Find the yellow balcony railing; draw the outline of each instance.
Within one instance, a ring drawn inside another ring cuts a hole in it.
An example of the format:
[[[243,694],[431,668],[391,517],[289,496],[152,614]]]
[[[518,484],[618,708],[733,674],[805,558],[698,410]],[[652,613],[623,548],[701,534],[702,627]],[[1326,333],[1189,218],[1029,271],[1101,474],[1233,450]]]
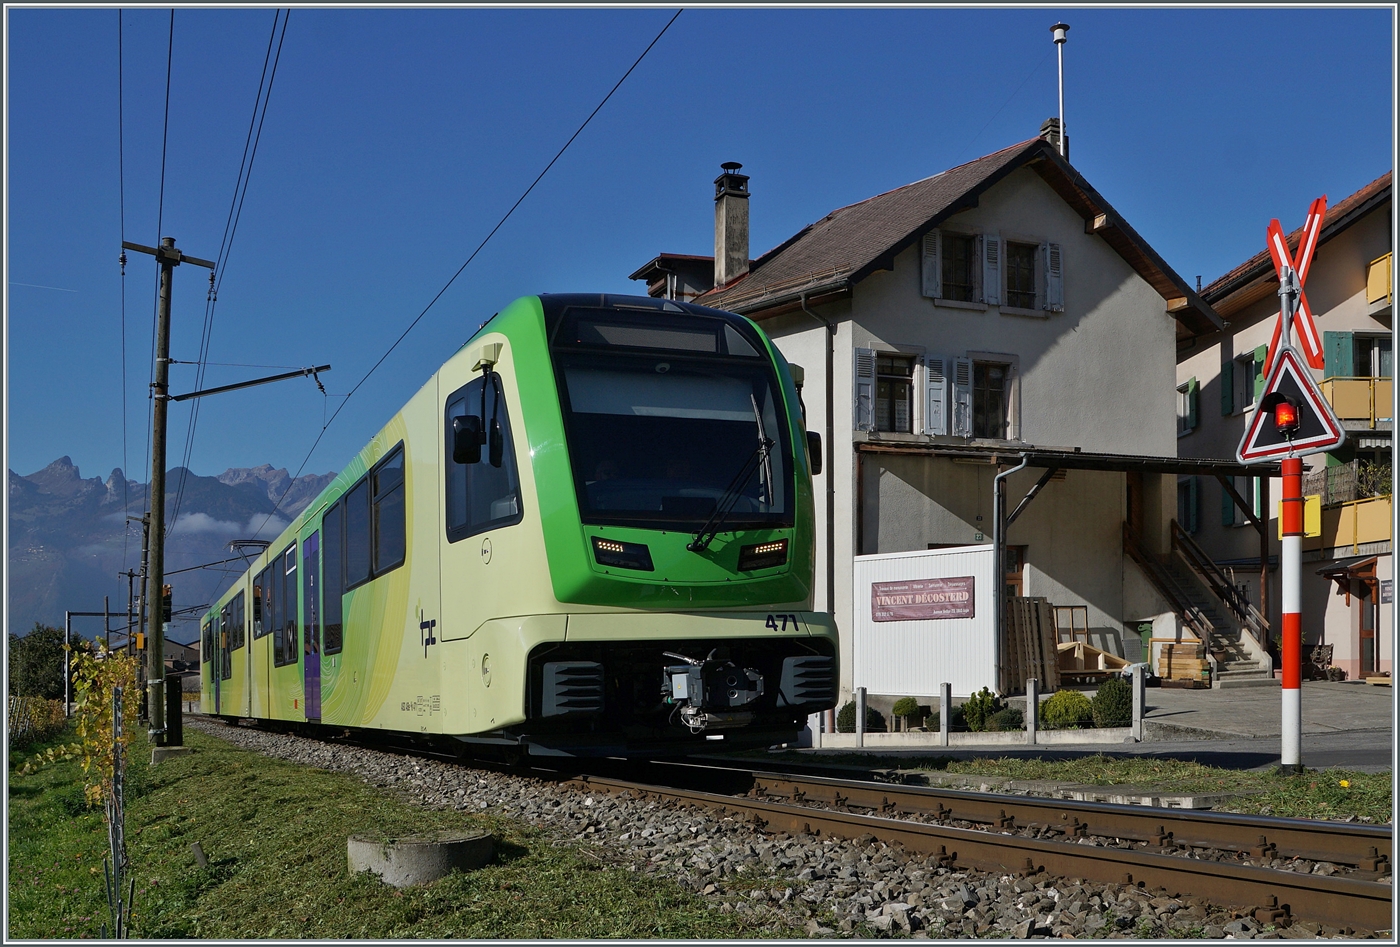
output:
[[[1392,296],[1392,253],[1388,253],[1372,262],[1367,267],[1367,304],[1374,304],[1383,301],[1390,303]]]
[[[1339,420],[1345,421],[1352,420],[1368,421],[1371,428],[1375,428],[1378,420],[1391,421],[1393,382],[1391,378],[1366,377],[1336,377],[1326,378],[1320,385],[1323,395],[1331,405]]]
[[[1322,511],[1321,535],[1303,539],[1304,549],[1331,549],[1339,547],[1351,547],[1353,553],[1358,552],[1361,545],[1391,540],[1392,497],[1383,496],[1349,502]]]

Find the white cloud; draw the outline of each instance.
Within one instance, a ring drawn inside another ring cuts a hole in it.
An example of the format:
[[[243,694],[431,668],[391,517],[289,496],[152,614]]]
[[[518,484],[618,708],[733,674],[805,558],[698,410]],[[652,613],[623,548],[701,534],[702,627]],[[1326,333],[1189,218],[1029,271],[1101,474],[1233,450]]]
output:
[[[290,521],[274,516],[268,518],[266,514],[256,514],[250,518],[243,531],[247,538],[259,538],[270,539],[274,538],[287,527]]]
[[[205,533],[231,535],[241,532],[241,528],[238,523],[218,520],[206,514],[197,512],[184,514],[178,517],[171,529],[171,533]]]

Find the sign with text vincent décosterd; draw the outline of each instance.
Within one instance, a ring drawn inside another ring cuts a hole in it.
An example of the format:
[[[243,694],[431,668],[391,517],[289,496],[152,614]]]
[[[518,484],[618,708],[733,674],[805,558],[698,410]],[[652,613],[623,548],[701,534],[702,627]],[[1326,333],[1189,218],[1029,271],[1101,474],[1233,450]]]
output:
[[[975,617],[973,576],[960,576],[871,583],[871,607],[873,620],[877,622],[942,619],[961,619]]]

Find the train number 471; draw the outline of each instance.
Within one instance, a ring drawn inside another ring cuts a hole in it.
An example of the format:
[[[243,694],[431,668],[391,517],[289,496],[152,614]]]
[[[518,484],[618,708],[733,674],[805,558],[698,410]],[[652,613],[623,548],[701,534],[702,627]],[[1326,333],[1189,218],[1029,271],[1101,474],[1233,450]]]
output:
[[[796,614],[788,613],[781,614],[768,614],[765,626],[775,631],[787,631],[790,621],[794,630],[800,628]]]

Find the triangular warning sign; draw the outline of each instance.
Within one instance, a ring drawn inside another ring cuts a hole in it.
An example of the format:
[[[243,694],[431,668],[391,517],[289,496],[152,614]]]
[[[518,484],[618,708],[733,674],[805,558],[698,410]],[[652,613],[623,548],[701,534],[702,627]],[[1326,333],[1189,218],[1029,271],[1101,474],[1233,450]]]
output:
[[[1301,355],[1290,346],[1279,349],[1264,386],[1261,402],[1271,394],[1279,393],[1297,406],[1300,423],[1298,430],[1289,438],[1275,428],[1273,412],[1262,408],[1256,410],[1237,450],[1237,459],[1244,464],[1270,461],[1291,455],[1298,456],[1332,450],[1344,444],[1346,432],[1304,366]]]

